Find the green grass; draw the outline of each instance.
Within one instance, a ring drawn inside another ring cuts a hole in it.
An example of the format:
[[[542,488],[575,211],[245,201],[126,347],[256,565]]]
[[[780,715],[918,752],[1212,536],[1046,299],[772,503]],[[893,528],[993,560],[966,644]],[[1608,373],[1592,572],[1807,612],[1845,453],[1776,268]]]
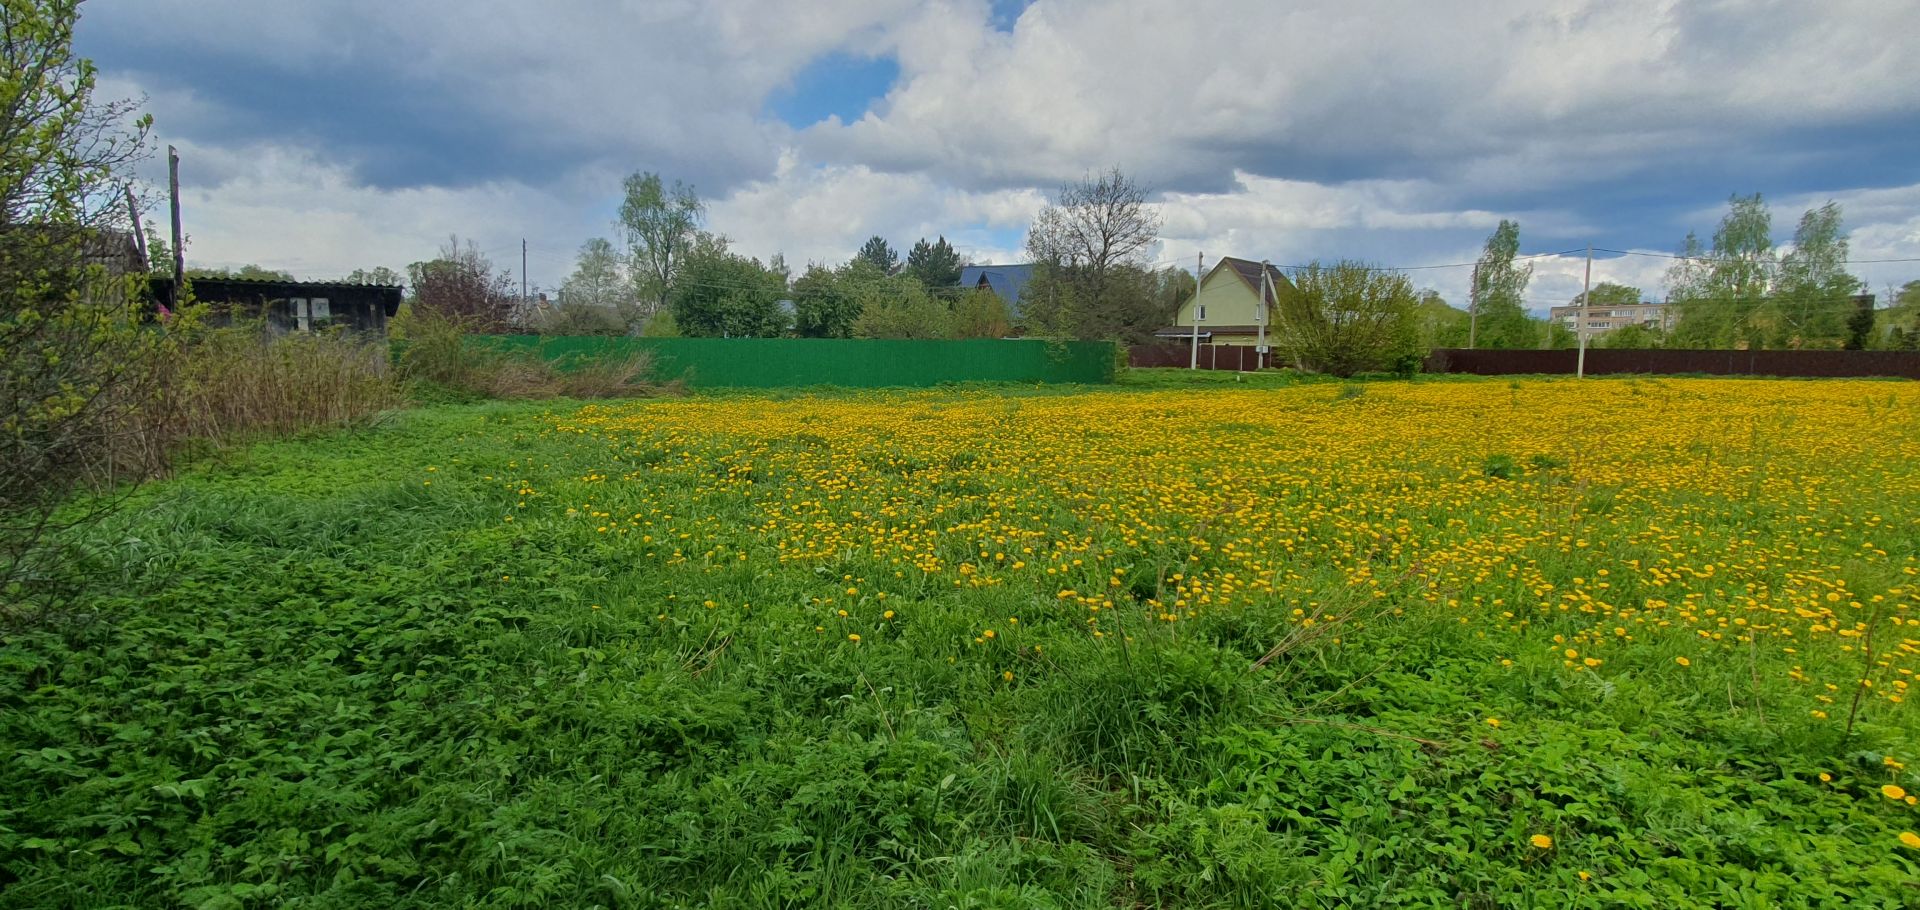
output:
[[[1168,622],[1110,608],[1098,638],[1054,589],[1102,590],[1111,565],[1132,567],[1131,597],[1161,599],[1167,566],[1200,565],[1244,532],[1211,518],[1129,546],[1106,514],[1074,507],[1080,487],[987,506],[989,489],[1017,489],[1015,442],[1058,429],[1021,407],[1116,408],[1133,424],[1097,421],[1058,447],[1140,445],[1117,464],[1165,449],[1156,425],[1199,399],[1075,393],[1026,400],[980,391],[754,398],[732,395],[624,406],[629,436],[583,427],[573,403],[449,405],[405,414],[376,429],[256,445],[145,489],[84,541],[115,579],[64,621],[0,639],[0,907],[1452,907],[1913,906],[1920,903],[1920,866],[1891,839],[1914,819],[1876,794],[1891,755],[1913,758],[1912,716],[1877,704],[1852,737],[1806,719],[1802,693],[1773,672],[1808,655],[1712,665],[1684,638],[1610,657],[1608,672],[1568,672],[1547,635],[1583,633],[1591,618],[1547,610],[1529,627],[1467,620],[1388,583],[1400,612],[1308,640],[1257,672],[1250,664],[1298,626],[1281,596]],[[924,574],[850,537],[816,557],[782,559],[762,506],[831,498],[834,510],[896,508],[945,530],[1040,506],[1063,541],[1091,541],[1086,566],[974,588],[953,576],[973,543],[939,543],[947,569]],[[1423,466],[1381,460],[1393,484],[1502,504],[1468,516],[1488,541],[1509,521],[1557,521],[1535,497],[1556,495],[1567,460],[1515,450],[1494,477],[1471,434]],[[1238,401],[1276,410],[1215,427],[1238,438],[1330,415],[1363,423],[1409,386],[1314,386]],[[1816,504],[1822,529],[1869,506],[1885,519],[1869,535],[1893,556],[1845,563],[1856,590],[1893,586],[1919,540],[1911,491],[1877,501]],[[1283,568],[1333,603],[1351,583],[1351,525],[1317,514]],[[1685,502],[1735,539],[1795,540],[1804,527],[1710,493]],[[1414,562],[1374,534],[1361,558],[1388,579]],[[1541,565],[1571,577],[1626,553],[1567,555],[1553,545]],[[1131,371],[1128,382],[1179,387],[1228,382],[1226,375]],[[836,485],[853,470],[899,480],[898,502]],[[1707,405],[1715,395],[1667,382],[1614,387]],[[1627,513],[1639,501],[1582,486],[1578,508]],[[1893,400],[1864,404],[1884,426],[1899,421]],[[1281,471],[1224,455],[1211,470]],[[1897,459],[1872,462],[1889,477],[1912,477]],[[1676,653],[1696,654],[1695,675],[1674,668]],[[1508,387],[1470,386],[1501,405]]]

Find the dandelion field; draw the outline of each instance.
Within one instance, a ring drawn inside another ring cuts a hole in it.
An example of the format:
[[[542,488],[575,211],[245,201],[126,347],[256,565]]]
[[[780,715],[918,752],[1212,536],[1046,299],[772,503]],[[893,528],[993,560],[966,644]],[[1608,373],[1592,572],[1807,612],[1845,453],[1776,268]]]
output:
[[[402,414],[381,429],[258,445],[142,491],[83,543],[88,566],[114,578],[72,618],[0,639],[0,907],[583,907],[1920,906],[1920,720],[1909,692],[1920,663],[1920,385],[1881,382],[1642,379],[1475,381],[1075,392],[988,390],[706,397],[680,401],[444,407]]]

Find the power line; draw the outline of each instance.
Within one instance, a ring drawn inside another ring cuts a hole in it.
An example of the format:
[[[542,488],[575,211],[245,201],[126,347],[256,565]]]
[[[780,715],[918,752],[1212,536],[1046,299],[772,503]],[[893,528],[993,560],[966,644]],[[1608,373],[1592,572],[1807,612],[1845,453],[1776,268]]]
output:
[[[1595,252],[1601,252],[1684,261],[1726,261],[1717,257],[1708,255],[1700,256],[1689,256],[1659,253],[1647,251],[1610,249],[1595,247]],[[1920,262],[1920,257],[1871,259],[1856,259],[1840,260],[1839,264],[1879,264]],[[1751,264],[1761,266],[1774,266],[1782,263],[1754,259]]]

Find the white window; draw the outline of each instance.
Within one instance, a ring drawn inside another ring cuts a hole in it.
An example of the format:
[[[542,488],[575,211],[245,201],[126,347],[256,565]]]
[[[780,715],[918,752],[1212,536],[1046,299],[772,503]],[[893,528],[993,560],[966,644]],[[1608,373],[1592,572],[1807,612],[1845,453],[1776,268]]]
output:
[[[329,300],[325,298],[312,298],[309,302],[310,317],[317,320],[330,318]]]
[[[308,300],[304,298],[291,298],[289,302],[291,311],[295,318],[298,331],[305,332],[310,331],[310,315],[308,309]]]
[[[1196,320],[1202,322],[1206,321],[1206,308],[1204,304],[1200,304],[1196,306]]]

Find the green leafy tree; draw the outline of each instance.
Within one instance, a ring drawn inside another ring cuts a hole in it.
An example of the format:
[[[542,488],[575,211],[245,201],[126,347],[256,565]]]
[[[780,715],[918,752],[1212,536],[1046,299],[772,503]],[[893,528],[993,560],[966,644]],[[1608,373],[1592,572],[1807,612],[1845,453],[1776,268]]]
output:
[[[1771,291],[1772,273],[1778,263],[1771,240],[1771,213],[1760,194],[1731,197],[1728,211],[1713,236],[1711,250],[1703,246],[1695,234],[1689,233],[1682,245],[1679,261],[1668,271],[1669,300],[1677,315],[1671,337],[1672,346],[1684,348],[1729,348],[1739,345],[1762,348],[1778,327],[1773,314],[1760,312]]]
[[[1487,240],[1475,272],[1476,325],[1473,330],[1475,347],[1509,349],[1538,347],[1541,342],[1541,332],[1524,307],[1524,294],[1532,274],[1532,265],[1517,265],[1520,226],[1517,222],[1503,219]]]
[[[1611,307],[1636,305],[1642,303],[1642,293],[1640,288],[1609,282],[1603,282],[1592,287],[1590,294],[1592,308],[1603,309]],[[1584,292],[1574,296],[1570,303],[1575,306],[1581,306],[1589,295]]]
[[[1669,300],[1678,316],[1670,339],[1674,346],[1693,348],[1836,348],[1852,342],[1851,320],[1862,282],[1846,271],[1848,246],[1839,205],[1830,203],[1805,213],[1797,226],[1792,247],[1781,257],[1771,244],[1772,216],[1760,194],[1733,197],[1709,248],[1703,247],[1695,235],[1689,234],[1682,248],[1682,259],[1668,272]]]
[[[1277,345],[1304,368],[1343,377],[1366,371],[1391,370],[1411,372],[1424,356],[1416,311],[1417,297],[1408,278],[1399,273],[1373,268],[1359,262],[1342,261],[1329,265],[1313,262],[1293,275],[1294,291],[1279,295],[1275,325]]]
[[[863,260],[857,259],[836,271],[816,264],[810,266],[804,274],[793,282],[792,297],[794,305],[795,333],[801,337],[840,338],[853,338],[854,325],[860,314],[862,299],[851,292],[846,274],[860,271],[875,281],[881,277],[875,268]]]
[[[780,304],[786,292],[785,277],[755,260],[729,252],[721,242],[695,246],[680,264],[670,304],[674,324],[680,333],[689,337],[777,337],[787,334],[791,322]]]
[[[1449,305],[1436,291],[1428,290],[1420,293],[1415,304],[1415,318],[1422,347],[1429,349],[1436,348],[1465,348],[1468,341],[1470,313]]]
[[[1893,350],[1909,350],[1920,349],[1920,281],[1909,281],[1898,290],[1889,289],[1890,307],[1876,312],[1876,329],[1873,344]]]
[[[855,285],[850,289],[860,302],[860,312],[853,325],[854,337],[885,339],[937,339],[953,337],[953,315],[946,304],[932,295],[918,281],[905,276],[889,276],[877,281]]]
[[[1819,208],[1805,212],[1796,229],[1792,248],[1781,259],[1770,302],[1777,311],[1783,330],[1767,340],[1769,346],[1863,348],[1872,329],[1872,305],[1867,302],[1864,330],[1858,330],[1862,281],[1846,270],[1850,244],[1842,225],[1841,207],[1830,201]]]
[[[1006,303],[996,294],[990,291],[974,289],[965,292],[954,303],[952,309],[952,335],[958,338],[1005,338],[1012,330],[1012,318]]]
[[[347,283],[366,284],[389,286],[405,285],[405,276],[400,272],[385,266],[379,266],[372,269],[359,268],[352,271],[344,279]]]
[[[170,344],[167,336],[144,328],[138,290],[144,277],[122,191],[134,167],[148,152],[149,116],[137,116],[132,102],[97,103],[95,65],[72,52],[79,5],[73,0],[6,0],[0,9],[0,224],[0,438],[0,618],[28,619],[58,605],[78,564],[48,536],[100,513],[83,501],[61,511],[75,489],[89,482],[134,479],[156,467],[145,429],[168,404],[153,361]]]
[[[635,331],[644,323],[647,315],[635,294],[632,281],[625,271],[623,259],[609,239],[591,238],[583,243],[577,254],[575,268],[562,284],[559,295],[559,309],[587,308],[600,311],[619,323],[625,332]],[[594,326],[604,325],[605,319],[581,316],[576,318],[589,319]]]
[[[858,251],[855,258],[871,265],[884,275],[893,275],[899,267],[899,256],[883,237],[876,235],[869,238]]]
[[[236,269],[230,268],[209,268],[191,267],[186,270],[186,277],[191,278],[280,281],[294,281],[294,276],[289,272],[271,269],[254,264],[246,264]]]
[[[960,254],[941,236],[932,245],[922,238],[910,249],[906,262],[906,273],[920,281],[923,286],[931,290],[947,289],[957,286],[962,272],[963,264]]]
[[[1640,323],[1632,323],[1599,335],[1591,341],[1592,346],[1600,348],[1629,350],[1656,349],[1663,346],[1664,339],[1662,333],[1656,328]]]
[[[693,188],[677,180],[668,187],[659,175],[649,172],[639,172],[629,176],[624,183],[625,196],[620,209],[620,221],[625,230],[630,260],[629,270],[642,316],[649,316],[668,305],[683,260],[704,242],[698,225],[705,209]]]

